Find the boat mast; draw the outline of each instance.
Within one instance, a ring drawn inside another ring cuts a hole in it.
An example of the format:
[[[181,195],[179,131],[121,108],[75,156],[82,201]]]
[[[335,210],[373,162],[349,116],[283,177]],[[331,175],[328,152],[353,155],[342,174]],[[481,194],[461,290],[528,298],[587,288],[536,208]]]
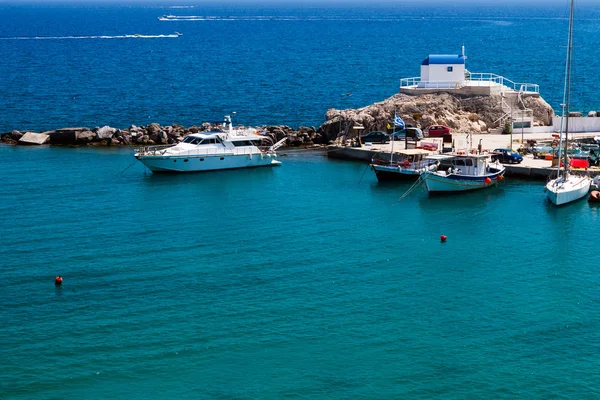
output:
[[[570,98],[571,69],[572,59],[572,49],[573,27],[574,0],[571,0],[570,5],[569,32],[567,51],[566,74],[566,78],[565,86],[566,84],[565,99],[565,113],[566,117],[565,122],[565,133],[564,156],[563,166],[565,173],[566,178],[568,171],[568,157],[567,153],[568,145],[569,112]]]
[[[394,107],[394,113],[393,128],[393,132],[391,137],[391,141],[390,160],[390,165],[394,164],[393,163],[393,153],[395,137],[394,138],[396,123],[395,119],[396,113],[396,107]]]

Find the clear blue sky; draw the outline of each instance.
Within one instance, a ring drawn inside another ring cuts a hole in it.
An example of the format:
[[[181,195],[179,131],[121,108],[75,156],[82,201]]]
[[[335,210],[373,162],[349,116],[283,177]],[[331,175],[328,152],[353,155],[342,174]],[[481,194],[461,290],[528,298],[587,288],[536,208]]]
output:
[[[339,4],[359,4],[363,6],[368,6],[368,4],[387,4],[391,5],[396,4],[412,5],[425,4],[442,4],[446,5],[457,4],[490,5],[497,5],[497,6],[518,4],[519,5],[555,5],[568,4],[568,0],[456,0],[375,0],[365,4],[365,0],[311,0],[307,1],[289,0],[226,0],[222,1],[214,0],[0,0],[0,4],[20,4],[27,3],[50,4],[82,4],[105,3],[113,3],[120,4],[127,3],[165,5],[191,5],[214,4],[268,4],[272,5],[281,4],[316,5]],[[600,4],[600,0],[577,0],[575,4]]]

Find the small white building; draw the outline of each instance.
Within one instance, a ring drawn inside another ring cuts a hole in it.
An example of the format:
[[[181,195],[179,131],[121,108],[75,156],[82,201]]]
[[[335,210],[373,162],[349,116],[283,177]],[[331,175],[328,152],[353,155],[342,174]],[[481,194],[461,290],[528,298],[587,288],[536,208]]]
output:
[[[430,55],[421,63],[421,72],[420,81],[418,85],[419,88],[457,88],[465,84],[465,61],[466,57],[464,54],[458,55],[452,55],[444,54],[442,55]]]
[[[539,97],[539,86],[535,84],[514,82],[502,76],[492,73],[479,73],[471,72],[466,69],[466,59],[464,45],[461,54],[431,54],[421,64],[420,77],[404,78],[400,80],[400,92],[413,95],[429,94],[444,92],[472,96],[499,96],[499,103],[504,115],[496,121],[500,129],[507,122],[519,127],[534,127],[533,110],[524,108],[524,98],[530,96]]]

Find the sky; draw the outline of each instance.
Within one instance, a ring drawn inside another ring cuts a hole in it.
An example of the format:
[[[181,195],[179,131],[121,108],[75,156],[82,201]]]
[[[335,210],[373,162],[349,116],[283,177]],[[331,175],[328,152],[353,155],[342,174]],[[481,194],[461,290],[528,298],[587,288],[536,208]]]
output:
[[[339,4],[360,4],[362,7],[367,5],[364,0],[220,0],[113,0],[0,0],[0,4],[22,4],[26,3],[47,4],[86,4],[105,3],[124,4],[128,3],[143,4],[166,5],[192,5],[213,4],[269,4],[273,5],[280,4],[316,5]],[[555,5],[568,4],[568,0],[372,0],[367,4],[387,4],[391,5],[398,4],[410,5],[427,4],[441,4],[445,5],[458,4],[489,5],[496,5],[498,6],[515,4],[522,5],[530,4],[535,5]],[[575,4],[600,4],[600,0],[576,0]]]

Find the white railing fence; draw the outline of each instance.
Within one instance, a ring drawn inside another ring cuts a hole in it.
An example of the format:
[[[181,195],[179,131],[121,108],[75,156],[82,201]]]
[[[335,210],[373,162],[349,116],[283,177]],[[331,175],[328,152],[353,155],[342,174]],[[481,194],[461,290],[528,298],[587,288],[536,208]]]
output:
[[[470,72],[465,75],[465,79],[460,81],[422,81],[420,77],[401,78],[400,83],[400,89],[405,88],[426,88],[431,89],[442,88],[446,89],[450,88],[454,88],[458,89],[465,86],[490,86],[490,84],[496,84],[518,92],[539,93],[539,85],[527,83],[518,83],[499,75],[491,73],[476,73]]]

